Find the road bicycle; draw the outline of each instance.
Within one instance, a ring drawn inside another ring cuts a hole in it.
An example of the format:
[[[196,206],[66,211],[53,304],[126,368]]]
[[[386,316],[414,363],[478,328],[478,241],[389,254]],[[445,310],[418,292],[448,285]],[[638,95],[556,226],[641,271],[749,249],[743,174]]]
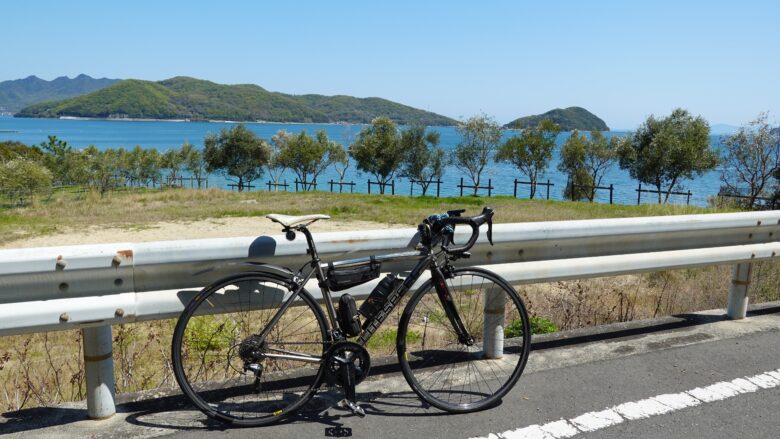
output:
[[[522,299],[508,282],[491,271],[475,267],[455,268],[454,261],[468,258],[483,225],[487,223],[487,238],[492,246],[492,209],[486,206],[478,216],[463,217],[464,209],[430,216],[418,226],[417,242],[413,251],[322,263],[308,226],[327,215],[290,216],[273,214],[266,217],[282,226],[288,240],[294,240],[299,232],[306,238],[310,260],[297,271],[268,264],[256,264],[253,271],[226,277],[204,288],[189,302],[177,322],[172,343],[173,372],[183,392],[197,408],[210,417],[237,426],[258,426],[276,423],[308,402],[323,383],[344,389],[341,405],[361,417],[366,414],[356,398],[355,387],[369,375],[371,358],[365,346],[385,321],[397,322],[397,330],[383,330],[382,339],[394,337],[398,362],[402,373],[412,390],[429,405],[451,413],[466,413],[493,407],[514,386],[524,369],[530,349],[531,332],[528,315]],[[409,272],[385,275],[360,305],[350,293],[342,293],[335,305],[332,294],[379,279],[383,262],[410,261]],[[454,242],[456,226],[470,226],[471,236],[461,246]],[[304,286],[315,277],[322,295],[315,297]],[[406,295],[418,281],[423,284],[406,300]],[[403,313],[393,311],[404,302]]]

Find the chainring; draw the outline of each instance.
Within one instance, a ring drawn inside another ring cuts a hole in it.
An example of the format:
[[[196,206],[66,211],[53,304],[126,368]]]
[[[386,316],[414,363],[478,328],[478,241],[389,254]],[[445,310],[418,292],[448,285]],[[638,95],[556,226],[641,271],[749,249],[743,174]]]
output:
[[[334,382],[343,386],[343,381],[340,369],[346,365],[342,360],[350,361],[354,365],[355,371],[355,381],[357,385],[364,380],[369,374],[370,368],[370,357],[368,351],[362,346],[356,343],[348,341],[339,341],[329,348],[325,355],[325,363],[327,367],[327,371]]]

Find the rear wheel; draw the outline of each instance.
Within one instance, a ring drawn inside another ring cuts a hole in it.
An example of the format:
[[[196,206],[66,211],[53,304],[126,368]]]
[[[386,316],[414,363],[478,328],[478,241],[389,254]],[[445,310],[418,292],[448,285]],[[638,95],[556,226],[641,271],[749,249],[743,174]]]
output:
[[[426,282],[410,299],[400,321],[397,342],[398,357],[406,380],[419,397],[433,406],[449,412],[462,413],[475,411],[494,406],[512,388],[524,369],[530,348],[530,324],[525,306],[515,290],[503,279],[489,271],[473,268],[456,269],[446,278],[446,284],[461,320],[473,339],[467,343],[461,342],[446,314],[432,281]]]
[[[256,426],[270,424],[300,407],[312,397],[320,383],[322,371],[320,365],[321,359],[328,345],[325,320],[320,307],[307,291],[301,291],[293,304],[270,330],[264,341],[259,337],[279,308],[291,295],[294,285],[289,279],[265,274],[243,274],[224,279],[202,290],[187,306],[177,322],[172,345],[172,360],[176,378],[185,395],[205,414],[221,421],[237,425]]]

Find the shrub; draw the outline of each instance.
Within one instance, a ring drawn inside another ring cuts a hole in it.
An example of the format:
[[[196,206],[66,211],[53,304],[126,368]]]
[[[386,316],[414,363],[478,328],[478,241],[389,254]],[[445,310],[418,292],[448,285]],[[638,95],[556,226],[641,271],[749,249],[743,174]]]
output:
[[[530,317],[531,334],[543,334],[556,332],[560,329],[553,322],[543,317],[537,316]],[[509,338],[521,337],[523,335],[522,322],[521,320],[514,320],[504,329],[505,337]]]

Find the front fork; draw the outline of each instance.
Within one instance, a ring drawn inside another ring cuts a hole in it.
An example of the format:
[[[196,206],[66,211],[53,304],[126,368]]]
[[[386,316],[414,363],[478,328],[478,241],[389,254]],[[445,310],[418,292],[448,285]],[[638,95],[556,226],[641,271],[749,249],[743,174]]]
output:
[[[450,291],[446,284],[446,279],[442,271],[438,266],[434,265],[431,269],[432,280],[439,298],[447,316],[454,330],[458,337],[459,342],[468,346],[472,346],[475,342],[474,337],[470,335],[467,329],[463,323],[458,312]]]

